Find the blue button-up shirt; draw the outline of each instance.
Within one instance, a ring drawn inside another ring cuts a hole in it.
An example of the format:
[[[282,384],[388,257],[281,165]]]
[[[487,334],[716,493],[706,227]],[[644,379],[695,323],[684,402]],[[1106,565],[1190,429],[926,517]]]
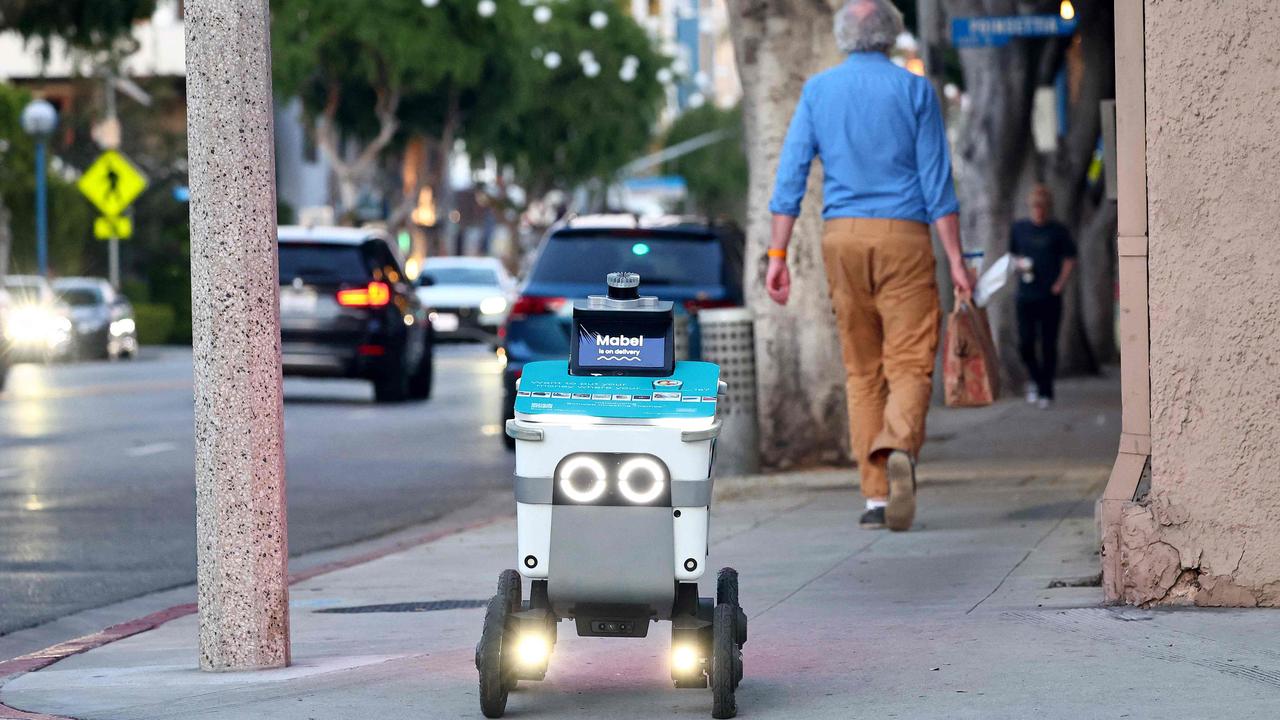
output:
[[[812,160],[820,156],[824,173],[824,218],[885,218],[929,222],[958,211],[947,139],[935,92],[928,81],[894,65],[884,54],[873,52],[853,53],[845,63],[814,76],[806,83],[783,147],[770,210],[775,214],[799,216]]]

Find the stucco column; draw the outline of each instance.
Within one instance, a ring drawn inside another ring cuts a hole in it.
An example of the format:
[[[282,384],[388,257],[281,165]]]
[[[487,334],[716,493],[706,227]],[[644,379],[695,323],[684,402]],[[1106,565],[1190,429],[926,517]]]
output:
[[[276,235],[276,208],[268,0],[188,0],[185,14],[194,350],[198,577],[201,665],[204,670],[235,670],[282,667],[289,664],[286,513],[283,444],[283,415]]]

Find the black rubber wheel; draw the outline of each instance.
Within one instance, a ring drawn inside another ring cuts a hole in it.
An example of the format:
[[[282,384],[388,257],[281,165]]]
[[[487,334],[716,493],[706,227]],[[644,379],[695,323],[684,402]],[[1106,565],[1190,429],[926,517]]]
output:
[[[738,573],[734,568],[726,567],[719,570],[717,577],[717,584],[716,601],[717,605],[727,603],[735,607],[739,607],[739,584]]]
[[[409,380],[408,396],[414,400],[429,400],[432,394],[434,370],[434,343],[429,335],[425,341],[425,349],[417,370]]]
[[[396,355],[394,360],[389,362],[373,380],[375,400],[378,403],[398,403],[403,402],[409,397],[409,376],[405,369],[403,354],[401,353]]]
[[[500,718],[504,714],[511,685],[508,671],[503,667],[507,640],[507,628],[510,612],[507,598],[501,592],[491,598],[486,611],[481,639],[476,648],[475,664],[479,675],[479,697],[482,714],[488,718]]]
[[[737,713],[735,693],[738,663],[736,659],[739,651],[736,641],[735,623],[736,619],[736,607],[725,603],[715,606],[713,617],[713,635],[710,683],[713,695],[713,718],[722,719],[735,717]]]
[[[506,597],[508,610],[512,613],[522,611],[522,579],[518,571],[511,569],[500,572],[497,595]]]

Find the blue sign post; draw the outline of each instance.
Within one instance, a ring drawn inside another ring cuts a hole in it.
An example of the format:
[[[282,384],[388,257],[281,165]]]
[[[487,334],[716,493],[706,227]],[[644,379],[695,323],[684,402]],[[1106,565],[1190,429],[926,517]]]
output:
[[[1057,15],[1034,15],[966,17],[953,18],[951,27],[952,45],[957,48],[998,47],[1006,46],[1012,38],[1066,36],[1075,33],[1077,22],[1073,19],[1067,20]]]

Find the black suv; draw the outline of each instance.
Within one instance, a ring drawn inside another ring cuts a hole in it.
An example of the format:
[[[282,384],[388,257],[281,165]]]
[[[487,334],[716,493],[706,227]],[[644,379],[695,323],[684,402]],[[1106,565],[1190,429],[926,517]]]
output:
[[[428,310],[421,305],[386,236],[377,231],[330,227],[280,227],[279,238],[283,370],[286,375],[371,379],[377,403],[427,399],[431,392],[433,373],[433,337]]]

